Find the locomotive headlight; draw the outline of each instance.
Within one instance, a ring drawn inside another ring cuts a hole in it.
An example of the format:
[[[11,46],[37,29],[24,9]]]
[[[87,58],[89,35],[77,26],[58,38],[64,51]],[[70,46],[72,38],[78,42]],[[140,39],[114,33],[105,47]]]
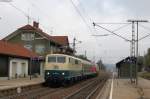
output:
[[[47,76],[48,75],[51,73],[47,72]]]
[[[62,74],[63,75],[65,75],[64,71]]]

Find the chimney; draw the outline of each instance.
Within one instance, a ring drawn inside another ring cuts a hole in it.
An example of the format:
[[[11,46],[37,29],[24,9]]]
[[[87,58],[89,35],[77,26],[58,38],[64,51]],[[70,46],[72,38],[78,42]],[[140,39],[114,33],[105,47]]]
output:
[[[33,23],[33,27],[38,28],[39,28],[39,23],[35,21]]]

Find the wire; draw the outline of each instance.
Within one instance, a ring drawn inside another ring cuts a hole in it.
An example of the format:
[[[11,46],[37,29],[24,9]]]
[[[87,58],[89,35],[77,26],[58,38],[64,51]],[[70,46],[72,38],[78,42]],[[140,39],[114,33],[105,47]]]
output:
[[[91,34],[93,35],[94,34],[93,31],[86,21],[86,19],[84,18],[79,10],[72,0],[70,0],[71,3],[74,7],[76,11],[83,21],[87,27],[90,31]],[[81,5],[81,6],[84,11],[84,13],[86,13],[84,8],[79,0],[78,1]],[[87,20],[88,19],[88,17],[92,24],[92,22],[93,22],[89,16],[90,15],[86,14],[88,16]],[[96,42],[98,42],[97,38],[95,38]]]
[[[28,14],[21,9],[16,6],[13,4],[9,2],[8,3],[8,4],[20,12],[27,18],[31,20],[35,20],[35,18],[29,16],[29,14]]]
[[[149,34],[145,36],[144,36],[139,39],[139,41],[144,39],[150,36],[150,34]]]
[[[91,21],[92,24],[93,21],[89,15],[90,14],[87,14],[85,9],[84,8],[83,4],[78,0],[77,1],[79,2],[80,6],[85,14],[86,14],[87,19]]]
[[[141,24],[138,25],[143,28],[144,29],[145,29],[149,31],[150,29],[150,28],[145,26]]]
[[[37,19],[34,18],[29,16],[29,14],[28,14],[21,9],[16,6],[13,4],[9,2],[8,2],[10,6],[11,6],[23,14],[23,15],[31,20],[33,20],[33,21]],[[41,24],[40,25],[45,28],[49,31],[49,30],[50,29],[45,26]]]
[[[16,6],[9,2],[8,1],[9,5],[10,5],[14,8],[20,12],[26,17],[28,17],[28,14]]]
[[[129,23],[95,23],[98,24],[131,24]]]
[[[33,8],[34,6],[37,11],[41,11],[39,12],[45,15],[43,16],[48,19],[49,19],[49,16],[45,13],[43,13],[45,12],[41,10],[36,4],[31,2],[31,0],[26,0]]]
[[[95,26],[97,26],[113,34],[125,40],[125,41],[129,41],[132,42],[130,40],[120,35],[115,33],[116,32],[110,31],[110,30],[103,27],[95,23],[92,24]]]
[[[127,24],[126,24],[112,31],[115,32],[126,27],[130,25],[131,23]]]
[[[150,29],[150,28],[143,25],[139,24],[139,26],[149,31]],[[139,41],[144,39],[150,36],[150,33],[148,33],[148,34],[140,38]]]
[[[85,19],[80,12],[72,0],[70,0],[71,3],[74,7],[76,11],[83,21],[91,32],[92,32],[92,30],[87,23]]]

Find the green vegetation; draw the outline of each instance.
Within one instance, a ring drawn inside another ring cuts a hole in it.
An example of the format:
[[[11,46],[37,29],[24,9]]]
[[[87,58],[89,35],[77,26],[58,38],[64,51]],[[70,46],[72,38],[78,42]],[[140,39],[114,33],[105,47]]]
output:
[[[77,57],[83,59],[84,60],[88,60],[86,56],[84,55],[77,55]]]
[[[146,55],[144,57],[144,68],[147,70],[145,71],[149,71],[150,73],[150,48],[149,48]]]
[[[144,67],[144,57],[142,56],[138,56],[138,71],[141,72]]]
[[[100,70],[106,70],[106,68],[101,59],[97,62],[97,64]]]
[[[143,78],[148,79],[150,80],[150,72],[142,72],[144,73],[140,73],[139,76]]]

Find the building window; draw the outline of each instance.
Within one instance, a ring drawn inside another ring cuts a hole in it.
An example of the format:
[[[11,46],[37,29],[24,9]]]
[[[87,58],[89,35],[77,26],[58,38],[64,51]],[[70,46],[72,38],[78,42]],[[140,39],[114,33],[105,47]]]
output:
[[[32,45],[28,44],[26,45],[24,45],[24,47],[30,50],[32,50]]]
[[[22,33],[21,38],[21,40],[28,41],[34,40],[34,34],[32,33]]]
[[[45,52],[45,46],[43,45],[36,45],[35,48],[36,53],[39,53],[40,54]]]

